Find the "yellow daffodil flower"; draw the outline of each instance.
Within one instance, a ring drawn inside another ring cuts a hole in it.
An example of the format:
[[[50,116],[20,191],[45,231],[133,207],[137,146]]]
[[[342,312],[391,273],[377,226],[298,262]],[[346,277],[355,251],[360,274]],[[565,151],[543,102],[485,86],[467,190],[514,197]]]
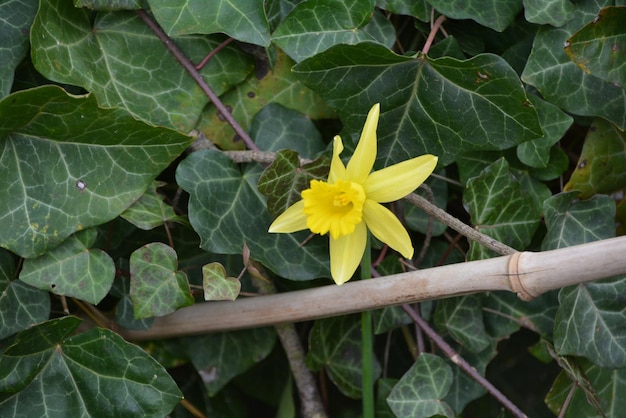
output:
[[[311,180],[310,188],[301,192],[302,199],[291,206],[273,222],[269,229],[270,233],[289,233],[307,229],[322,235],[330,232],[330,264],[332,277],[339,286],[349,280],[358,267],[366,246],[368,229],[377,238],[407,258],[412,258],[414,250],[408,233],[393,213],[381,204],[400,199],[415,190],[434,170],[438,160],[436,156],[426,154],[371,173],[377,153],[376,132],[381,107],[377,104],[370,109],[359,141],[352,157],[345,167],[340,158],[343,146],[340,136],[334,137],[333,152],[328,181]]]

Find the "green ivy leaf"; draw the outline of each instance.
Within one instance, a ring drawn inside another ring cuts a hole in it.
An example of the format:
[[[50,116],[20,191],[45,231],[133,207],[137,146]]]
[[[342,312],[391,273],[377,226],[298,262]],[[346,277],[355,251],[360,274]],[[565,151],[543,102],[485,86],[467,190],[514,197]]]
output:
[[[375,1],[349,0],[318,0],[314,2],[305,2],[298,4],[295,8],[281,23],[272,35],[272,41],[297,62],[317,54],[336,44],[354,44],[364,41],[375,41],[383,43],[386,37],[379,39],[372,35],[373,30],[365,25],[372,26],[377,24],[380,32],[388,32],[395,35],[395,30],[389,21],[385,19],[380,20],[373,18]],[[393,35],[392,40],[396,39]]]
[[[438,328],[447,330],[453,338],[469,351],[476,353],[482,351],[490,345],[490,339],[486,332],[483,322],[482,304],[479,296],[474,295],[443,299],[438,302],[435,316],[435,320]]]
[[[402,15],[407,15],[415,17],[423,22],[430,22],[432,6],[426,0],[415,0],[411,1],[399,0],[377,0],[376,3],[377,7],[381,8],[391,13]]]
[[[555,106],[541,99],[534,95],[529,95],[528,97],[538,111],[538,114],[544,134],[542,137],[522,143],[517,146],[517,156],[521,162],[530,167],[543,168],[547,167],[551,156],[550,151],[551,147],[563,137],[573,122],[573,118],[563,112]]]
[[[131,275],[130,294],[134,307],[135,318],[139,319],[157,316],[162,316],[173,312],[182,307],[192,305],[194,300],[190,292],[186,274],[178,269],[177,253],[170,247],[162,243],[155,242],[145,245],[132,253],[130,260],[130,271]]]
[[[107,11],[122,10],[134,10],[143,8],[140,0],[74,0],[74,7],[82,7],[93,10],[103,10]]]
[[[163,201],[163,196],[157,192],[157,188],[165,184],[154,180],[140,199],[123,212],[120,216],[138,228],[145,230],[149,230],[168,222],[174,221],[183,223],[183,218],[176,215],[172,207]]]
[[[516,179],[504,157],[494,163],[485,168],[480,176],[468,179],[466,191],[463,196],[464,205],[468,208],[473,225],[480,231],[508,245],[521,250],[528,246],[539,224],[541,217],[541,208],[533,199],[529,199],[524,187],[519,179]],[[472,241],[470,250],[467,257],[471,260],[487,258],[494,256],[493,252]]]
[[[527,21],[540,25],[548,24],[555,27],[559,27],[567,23],[573,16],[576,7],[568,0],[523,0],[524,8],[524,14]]]
[[[133,12],[98,13],[94,18],[89,10],[74,8],[71,2],[60,0],[42,2],[31,31],[33,64],[43,75],[55,81],[82,86],[96,96],[99,104],[105,107],[122,107],[134,116],[153,125],[170,127],[188,133],[195,125],[208,99],[198,86],[139,17]],[[252,68],[252,61],[232,46],[221,51],[200,71],[203,77],[216,93],[220,94],[247,77]],[[210,51],[220,44],[219,40],[198,36],[173,39],[192,61],[198,62]]]
[[[599,366],[613,368],[622,368],[626,366],[626,331],[623,326],[626,309],[622,295],[626,294],[626,277],[622,276],[562,289],[559,294],[560,306],[555,319],[554,342],[555,348],[560,355],[569,355],[584,356]],[[548,232],[542,246],[543,250],[561,248],[614,237],[615,233],[614,217],[615,213],[615,203],[609,196],[597,196],[587,201],[576,201],[576,192],[558,194],[545,202],[544,210]]]
[[[20,280],[14,280],[16,269],[15,263],[12,255],[7,251],[0,249],[0,340],[40,322],[47,320],[50,313],[50,298],[48,293],[31,287]]]
[[[471,19],[482,25],[501,32],[511,25],[522,8],[521,2],[516,0],[452,0],[428,0],[439,13],[454,19]]]
[[[609,82],[616,83],[622,86],[626,86],[626,29],[624,25],[626,18],[626,7],[606,7],[600,11],[593,21],[585,26],[566,41],[565,53],[584,72]]]
[[[264,62],[259,73],[254,74],[221,97],[222,102],[230,111],[232,115],[244,129],[248,129],[250,125],[254,115],[270,103],[276,103],[290,109],[298,111],[313,119],[332,118],[334,114],[320,97],[300,83],[292,72],[293,61],[286,54],[279,50],[276,61],[272,68],[268,68],[268,63]],[[197,128],[208,138],[222,149],[228,149],[243,148],[243,143],[223,117],[214,106],[210,106],[202,115]]]
[[[615,396],[626,389],[626,369],[622,368],[616,369],[601,368],[583,359],[578,359],[579,366],[577,375],[573,375],[564,371],[560,373],[545,399],[546,404],[554,414],[559,414],[566,403],[568,408],[562,416],[566,418],[588,417],[595,416],[618,417],[626,406],[626,400],[621,396]]]
[[[124,341],[120,336],[106,329],[94,328],[84,333],[69,338],[81,322],[77,317],[66,317],[46,322],[17,334],[14,340],[0,355],[0,416],[15,416],[17,410],[20,416],[53,418],[102,416],[104,410],[110,416],[164,417],[182,400],[182,394],[165,369],[140,348]]]
[[[4,190],[4,198],[0,202],[0,245],[24,257],[32,257],[42,254],[60,243],[74,232],[104,223],[116,217],[141,196],[154,178],[191,143],[191,138],[170,130],[151,127],[133,119],[125,111],[100,109],[92,96],[69,96],[62,89],[52,86],[43,87],[17,92],[0,101],[0,190]]]
[[[626,187],[626,146],[626,134],[604,119],[596,118],[588,130],[577,165],[568,182],[564,187],[563,191],[578,190],[580,199],[586,199],[596,194],[615,192]]]
[[[186,338],[181,343],[187,355],[202,377],[209,396],[214,396],[231,380],[244,372],[268,356],[274,346],[276,333],[273,328],[266,327],[247,330],[233,331]]]
[[[349,315],[315,321],[309,336],[309,349],[306,360],[307,366],[316,371],[324,367],[329,377],[341,392],[345,395],[352,398],[360,398],[362,391],[361,382],[362,376],[360,315]],[[375,357],[372,366],[372,374],[375,381],[380,374],[381,368]]]
[[[522,74],[523,81],[537,88],[543,97],[548,101],[567,112],[584,116],[599,116],[614,122],[622,129],[626,129],[626,90],[622,87],[586,74],[577,67],[568,57],[563,47],[567,39],[582,26],[594,18],[602,5],[604,1],[599,4],[592,0],[576,2],[576,11],[573,18],[566,24],[559,28],[542,27],[538,31],[535,38],[532,51]]]
[[[225,268],[219,263],[215,262],[202,266],[203,280],[204,298],[206,301],[215,300],[235,300],[238,296],[241,289],[241,283],[237,278],[231,277],[227,277]]]
[[[325,156],[313,162],[300,166],[300,160],[298,154],[290,149],[277,152],[275,161],[265,169],[259,179],[258,188],[259,192],[266,196],[268,200],[267,205],[269,211],[273,216],[277,216],[283,212],[290,206],[301,199],[300,192],[308,188],[311,180],[326,180],[328,174],[330,161]]]
[[[36,258],[25,260],[19,277],[22,281],[37,288],[61,295],[77,298],[97,305],[108,293],[115,277],[115,266],[113,261],[105,251],[92,248],[97,236],[96,230],[92,228],[75,234],[60,245],[49,252]]]
[[[144,330],[149,329],[154,321],[154,317],[140,319],[136,319],[134,315],[134,306],[130,294],[130,279],[129,275],[120,277],[115,281],[111,290],[110,295],[119,298],[119,300],[115,308],[115,315],[116,323],[127,329],[134,330]],[[126,272],[130,271],[128,260],[121,258],[118,262],[120,270]]]
[[[423,352],[412,367],[407,371],[396,385],[387,399],[388,404],[396,416],[403,417],[427,418],[436,415],[440,415],[450,418],[456,416],[451,408],[443,399],[448,392],[452,383],[452,370],[440,357]]]
[[[500,57],[489,54],[480,55],[464,61],[446,57],[434,59],[421,55],[414,57],[399,56],[380,44],[367,42],[356,45],[337,45],[296,65],[293,70],[303,83],[318,93],[334,107],[338,108],[346,131],[353,133],[360,132],[367,113],[374,103],[381,102],[381,113],[378,128],[378,167],[388,166],[425,153],[437,154],[441,166],[447,165],[468,151],[505,149],[522,142],[540,137],[542,132],[536,112],[530,103],[514,70]]]
[[[259,2],[244,0],[216,0],[209,6],[202,0],[148,0],[151,9],[160,25],[171,35],[226,33],[227,35],[240,41],[267,47],[270,43],[269,25],[264,11],[263,2]]]
[[[38,5],[37,2],[25,0],[10,0],[0,3],[0,62],[3,62],[0,66],[0,98],[6,96],[10,93],[14,78],[14,73],[17,66],[27,54],[29,49],[29,37],[28,32],[36,14]]]
[[[541,247],[542,251],[556,249],[609,238],[615,236],[615,226],[614,222],[615,212],[615,203],[609,196],[597,196],[585,201],[577,201],[577,192],[566,192],[552,196],[544,202],[544,215],[547,231]]]
[[[250,135],[261,150],[268,151],[278,151],[282,149],[291,149],[296,151],[304,158],[312,159],[327,148],[321,135],[310,118],[299,112],[285,107],[277,103],[270,103],[255,115],[252,121],[250,129]]]
[[[189,209],[189,219],[194,229],[201,238],[201,247],[210,252],[221,254],[242,254],[244,242],[249,246],[252,258],[261,262],[280,276],[293,280],[307,280],[317,277],[329,277],[329,268],[327,240],[323,238],[311,240],[304,245],[300,245],[310,234],[305,231],[293,234],[269,234],[268,229],[272,219],[267,211],[265,197],[256,189],[261,170],[259,165],[253,164],[240,169],[225,154],[212,150],[204,150],[192,153],[177,167],[176,178],[178,184],[190,194]]]

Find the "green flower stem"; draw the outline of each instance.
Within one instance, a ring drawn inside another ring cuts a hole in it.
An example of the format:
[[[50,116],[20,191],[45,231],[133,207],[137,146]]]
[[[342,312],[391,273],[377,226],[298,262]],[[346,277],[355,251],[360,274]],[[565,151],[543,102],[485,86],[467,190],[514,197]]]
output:
[[[372,316],[371,311],[362,311],[362,392],[363,418],[374,418],[374,399],[373,364],[373,346],[372,323]],[[365,252],[361,262],[361,279],[363,280],[371,278],[371,252],[369,234],[368,235]]]

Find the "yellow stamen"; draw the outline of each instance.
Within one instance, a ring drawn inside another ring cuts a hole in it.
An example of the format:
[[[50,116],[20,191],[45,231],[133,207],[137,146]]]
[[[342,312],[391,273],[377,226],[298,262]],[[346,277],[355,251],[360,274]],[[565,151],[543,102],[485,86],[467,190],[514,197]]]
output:
[[[339,179],[333,184],[317,180],[312,180],[309,189],[303,191],[302,196],[304,203],[303,211],[307,218],[307,227],[313,232],[323,235],[329,232],[333,239],[353,233],[356,225],[362,221],[362,212],[365,199],[365,193],[363,187],[357,183]]]

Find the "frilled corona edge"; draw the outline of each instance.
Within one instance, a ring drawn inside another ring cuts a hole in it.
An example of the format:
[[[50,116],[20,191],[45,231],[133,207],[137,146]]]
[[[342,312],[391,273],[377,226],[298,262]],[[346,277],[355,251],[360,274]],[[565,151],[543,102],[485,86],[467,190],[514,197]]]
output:
[[[626,273],[626,236],[561,249],[537,253],[525,252],[484,260],[456,264],[382,277],[377,279],[351,282],[343,286],[330,285],[306,290],[257,297],[241,298],[233,302],[206,302],[182,309],[170,315],[156,318],[150,330],[142,331],[118,330],[122,336],[131,341],[182,336],[302,321],[351,313],[389,306],[488,291],[509,291],[517,293],[525,301],[551,290]]]

